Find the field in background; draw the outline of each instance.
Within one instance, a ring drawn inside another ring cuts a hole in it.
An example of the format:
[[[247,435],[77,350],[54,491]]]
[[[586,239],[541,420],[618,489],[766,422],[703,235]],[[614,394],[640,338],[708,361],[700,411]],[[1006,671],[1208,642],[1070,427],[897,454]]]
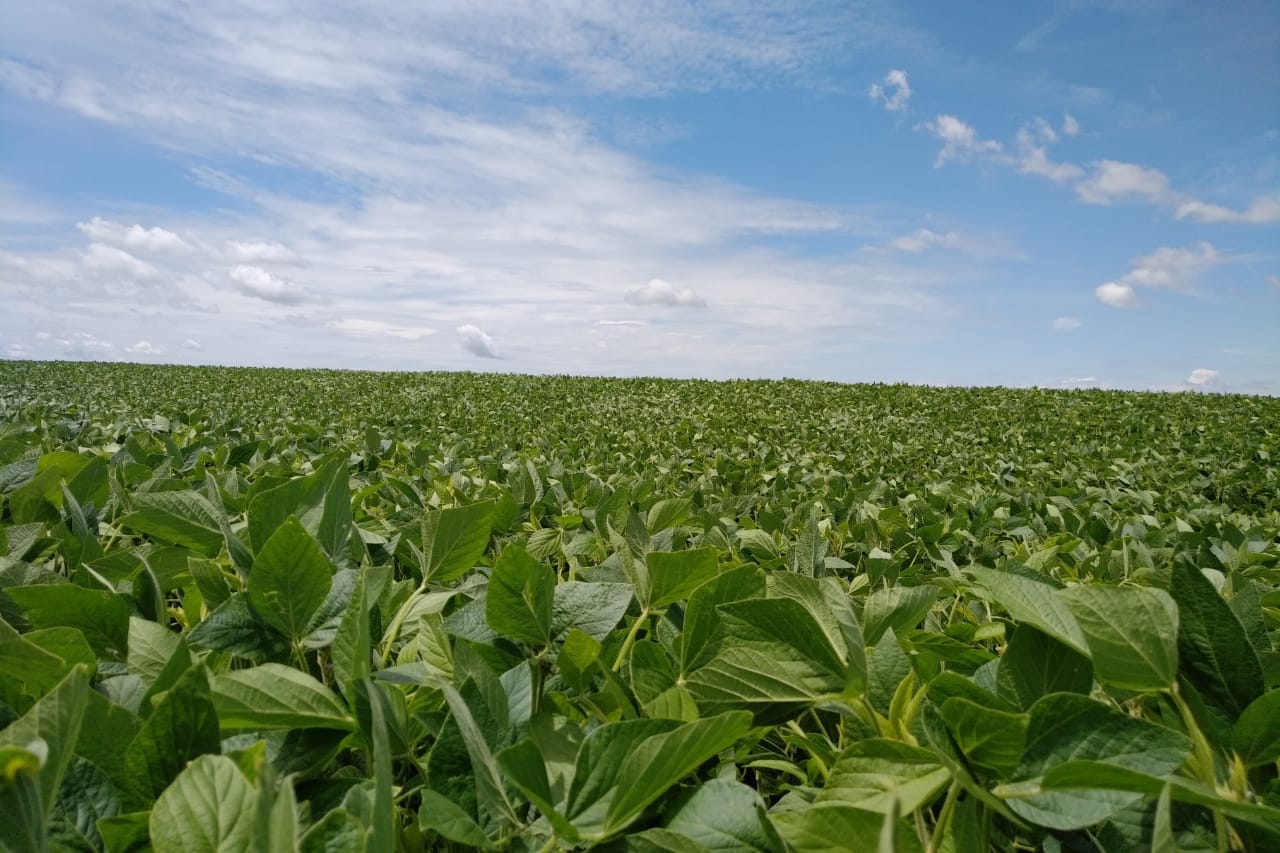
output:
[[[450,374],[409,374],[0,362],[0,848],[35,849],[46,840],[98,848],[348,850],[587,847],[665,851],[825,849],[1169,849],[1169,844],[1272,849],[1280,842],[1280,653],[1280,399],[1208,395]]]

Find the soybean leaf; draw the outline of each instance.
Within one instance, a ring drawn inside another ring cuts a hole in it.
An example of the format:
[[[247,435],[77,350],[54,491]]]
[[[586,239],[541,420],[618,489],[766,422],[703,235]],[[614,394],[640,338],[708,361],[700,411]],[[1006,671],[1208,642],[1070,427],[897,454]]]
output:
[[[1017,622],[1030,624],[1086,656],[1090,654],[1088,643],[1072,611],[1058,594],[1058,590],[1047,582],[1040,582],[1015,574],[975,565],[966,567],[964,571],[974,577]]]
[[[715,640],[720,621],[719,605],[750,598],[765,596],[766,583],[763,571],[753,566],[742,566],[726,572],[694,590],[689,597],[684,619],[684,628],[678,643],[681,671],[687,673],[704,663],[715,651]]]
[[[863,611],[862,624],[866,644],[873,645],[877,643],[886,628],[891,628],[899,635],[918,626],[932,607],[937,597],[938,588],[933,586],[919,586],[913,587],[895,586],[876,590],[868,598]]]
[[[950,779],[951,773],[932,752],[897,741],[871,737],[853,744],[842,753],[831,768],[826,784],[817,796],[816,802],[839,802],[874,812],[887,813],[896,805],[900,815],[905,815],[931,802]]]
[[[654,551],[645,556],[650,583],[650,599],[648,606],[653,610],[658,610],[686,598],[703,583],[716,576],[718,561],[717,551],[713,548],[699,548],[668,552]]]
[[[279,664],[268,663],[218,676],[211,681],[212,699],[223,729],[294,729],[317,728],[352,729],[355,722],[330,689],[309,675],[291,667]]]
[[[782,812],[772,816],[773,823],[785,841],[795,850],[881,850],[881,835],[887,818],[892,816],[864,810],[843,803],[825,802],[804,809]],[[889,850],[895,853],[918,853],[923,850],[914,831],[907,830],[895,833]]]
[[[1177,561],[1172,569],[1170,591],[1179,613],[1177,641],[1179,670],[1207,704],[1228,726],[1236,721],[1247,706],[1263,694],[1264,685],[1261,665],[1240,621],[1212,584],[1198,568],[1184,561]]]
[[[157,853],[239,853],[249,848],[252,837],[255,792],[231,758],[218,755],[204,755],[194,760],[157,799],[149,819],[151,839]]]
[[[1060,592],[1087,639],[1096,677],[1105,684],[1134,692],[1167,690],[1174,684],[1178,666],[1178,610],[1174,600],[1163,590],[1145,587],[1127,587],[1077,586]]]
[[[685,724],[674,730],[653,736],[641,742],[625,758],[619,771],[620,778],[627,781],[611,800],[605,818],[603,830],[606,836],[613,835],[630,825],[645,808],[704,761],[726,748],[745,735],[751,724],[751,715],[746,712],[729,712],[717,716]]]
[[[1056,692],[1089,693],[1093,683],[1093,667],[1089,658],[1079,652],[1028,623],[1017,627],[999,660],[996,679],[999,695],[1022,709],[1026,709],[1043,696]]]
[[[1191,752],[1191,742],[1178,732],[1130,716],[1087,697],[1068,693],[1048,694],[1031,707],[1024,754],[1011,778],[1014,783],[1022,782],[1032,792],[1008,799],[1008,806],[1021,817],[1047,827],[1066,830],[1087,827],[1108,817],[1142,796],[1115,790],[1039,790],[1036,781],[1057,766],[1070,761],[1098,761],[1161,777],[1179,768]]]
[[[493,501],[483,501],[464,506],[447,508],[426,513],[422,520],[423,570],[424,579],[439,584],[446,583],[457,578],[471,569],[487,548],[491,529],[494,507]]]
[[[482,850],[491,850],[495,847],[470,815],[442,794],[430,789],[424,789],[421,793],[421,801],[419,809],[419,825],[425,831],[433,831],[453,842]]]
[[[563,639],[571,631],[575,629],[598,641],[604,640],[616,626],[626,612],[633,598],[633,591],[630,585],[623,583],[575,581],[559,583],[554,590],[551,630],[554,638]]]
[[[1231,745],[1249,767],[1264,765],[1280,759],[1280,690],[1271,690],[1253,701],[1242,713],[1232,732]]]
[[[255,662],[278,659],[289,652],[289,640],[260,618],[254,610],[247,593],[236,593],[226,600],[191,630],[187,637],[193,647],[225,652],[243,657]]]
[[[489,626],[500,634],[534,645],[548,645],[552,637],[553,600],[557,578],[550,567],[534,559],[519,546],[512,545],[505,548],[495,564],[491,575],[486,598],[486,618]]]
[[[79,629],[98,655],[108,660],[126,662],[128,650],[130,606],[126,599],[107,590],[90,589],[67,583],[11,587],[4,592],[21,607],[27,619],[37,628],[63,626]]]
[[[248,583],[248,595],[255,611],[267,623],[296,643],[306,635],[309,621],[328,593],[332,582],[333,567],[315,539],[305,531],[296,518],[291,517],[278,527],[271,537],[258,551]]]
[[[89,689],[89,669],[83,666],[76,666],[50,692],[35,703],[26,713],[0,732],[0,749],[9,763],[0,767],[0,790],[18,814],[29,816],[33,808],[42,826],[53,808],[62,779],[71,759],[83,722]],[[31,833],[38,836],[35,827],[28,827]]]
[[[692,840],[707,851],[756,851],[771,853],[782,848],[782,841],[768,817],[764,802],[757,791],[734,780],[721,778],[707,781],[690,797],[670,819],[667,828]]]
[[[136,493],[131,496],[132,511],[119,520],[122,526],[147,536],[157,542],[183,546],[205,557],[213,557],[222,549],[224,538],[216,510],[203,495],[191,490]]]
[[[139,808],[148,804],[175,779],[188,762],[202,755],[219,753],[221,748],[218,720],[211,698],[208,677],[202,664],[188,669],[170,689],[155,698],[151,714],[130,743],[124,755],[124,766],[129,786],[128,801]]]

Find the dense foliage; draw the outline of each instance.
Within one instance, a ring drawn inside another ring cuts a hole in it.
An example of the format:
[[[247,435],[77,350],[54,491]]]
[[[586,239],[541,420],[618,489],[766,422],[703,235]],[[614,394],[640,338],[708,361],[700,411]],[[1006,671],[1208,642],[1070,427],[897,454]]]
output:
[[[0,377],[0,848],[312,851],[599,848],[640,851],[1277,849],[1280,844],[1280,474],[1280,400],[1229,396],[820,384],[222,369],[4,362]]]

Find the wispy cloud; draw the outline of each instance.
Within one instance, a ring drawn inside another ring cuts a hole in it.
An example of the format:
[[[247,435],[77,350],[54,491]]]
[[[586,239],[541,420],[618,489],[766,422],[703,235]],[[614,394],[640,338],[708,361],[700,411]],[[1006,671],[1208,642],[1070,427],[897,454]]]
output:
[[[1056,317],[1051,324],[1051,328],[1055,331],[1074,331],[1079,329],[1082,325],[1080,318],[1071,316]]]
[[[1221,255],[1210,243],[1202,242],[1192,247],[1161,247],[1151,254],[1132,258],[1129,271],[1121,278],[1098,286],[1095,291],[1098,300],[1111,307],[1124,308],[1136,307],[1138,303],[1135,288],[1140,288],[1188,291],[1203,272],[1221,262]]]
[[[882,104],[885,109],[891,112],[900,112],[906,110],[912,93],[909,84],[907,74],[904,70],[894,69],[888,72],[881,82],[872,84],[868,90],[868,96],[871,101]]]

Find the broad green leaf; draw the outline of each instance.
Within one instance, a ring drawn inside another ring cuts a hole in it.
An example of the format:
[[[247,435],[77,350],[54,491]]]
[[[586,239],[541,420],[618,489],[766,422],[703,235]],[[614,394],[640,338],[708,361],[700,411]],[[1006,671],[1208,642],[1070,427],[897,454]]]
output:
[[[526,738],[496,755],[496,760],[506,776],[520,791],[550,822],[559,836],[569,841],[577,841],[578,833],[557,808],[547,773],[546,763],[536,742],[531,738]]]
[[[155,698],[152,712],[127,748],[124,758],[125,771],[129,781],[128,798],[134,806],[143,807],[168,786],[189,762],[202,755],[220,753],[219,721],[211,698],[208,677],[203,665],[197,665],[188,669],[170,689]]]
[[[293,479],[256,494],[250,502],[247,515],[249,538],[259,552],[290,516],[295,518],[336,566],[345,568],[350,561],[348,547],[352,529],[351,500],[346,463],[344,459],[331,459],[310,475]]]
[[[1088,642],[1072,611],[1058,594],[1058,590],[1047,582],[1043,583],[1015,574],[975,565],[966,567],[964,571],[974,577],[1017,622],[1030,624],[1087,657],[1090,653]]]
[[[605,724],[591,731],[582,742],[575,763],[575,768],[565,807],[566,817],[584,834],[602,833],[605,817],[612,799],[622,781],[621,769],[626,758],[639,744],[651,737],[674,730],[680,724],[670,720],[633,719]]]
[[[1177,642],[1179,670],[1207,704],[1228,726],[1236,721],[1247,706],[1263,694],[1264,687],[1261,665],[1242,625],[1227,603],[1201,571],[1184,561],[1177,561],[1172,569],[1170,592],[1177,605],[1179,616]]]
[[[765,574],[756,566],[742,566],[726,572],[694,590],[689,597],[684,619],[684,628],[678,643],[681,672],[690,673],[713,655],[717,644],[715,640],[720,623],[719,605],[750,598],[764,596],[766,588]]]
[[[394,770],[392,763],[389,734],[389,727],[391,723],[391,710],[383,688],[366,677],[361,683],[361,691],[368,700],[371,713],[370,723],[372,770],[374,782],[372,824],[368,839],[369,845],[373,850],[392,850],[395,846],[394,836],[397,828],[393,787]]]
[[[139,493],[132,494],[132,511],[119,520],[122,526],[147,536],[157,542],[183,546],[206,558],[216,556],[224,544],[224,538],[215,508],[198,492],[188,490]]]
[[[1253,701],[1242,713],[1232,732],[1231,745],[1249,767],[1264,765],[1280,760],[1280,690],[1271,690]]]
[[[1191,752],[1191,743],[1185,736],[1167,728],[1132,717],[1083,695],[1060,693],[1045,696],[1031,707],[1024,756],[1010,779],[1033,792],[1008,799],[1008,806],[1023,819],[1056,829],[1078,829],[1098,823],[1141,796],[1114,790],[1068,790],[1035,792],[1038,779],[1057,766],[1072,761],[1098,761],[1156,776],[1165,776],[1179,768]]]
[[[1016,714],[989,708],[965,698],[956,697],[945,700],[940,707],[941,714],[958,746],[971,763],[996,772],[1002,777],[1013,771],[1018,765],[1023,752],[1029,719],[1026,714]]]
[[[225,756],[205,755],[194,760],[157,799],[150,816],[151,839],[157,853],[242,853],[249,848],[252,837],[255,792],[233,761]]]
[[[771,853],[782,848],[782,841],[768,817],[764,802],[757,791],[734,780],[721,778],[707,781],[680,807],[667,824],[667,828],[688,838],[710,851],[756,851]]]
[[[295,642],[300,641],[306,634],[309,621],[326,596],[332,583],[333,567],[314,538],[306,532],[296,519],[290,518],[280,525],[272,536],[258,551],[248,583],[248,595],[255,612],[267,623]]]
[[[863,611],[862,624],[866,645],[876,645],[886,628],[891,628],[899,635],[918,626],[932,607],[937,598],[938,588],[930,585],[912,587],[900,586],[878,589],[868,597]]]
[[[21,607],[26,617],[35,628],[68,627],[79,629],[95,652],[104,659],[123,662],[127,659],[129,632],[130,605],[126,599],[107,590],[89,589],[68,583],[13,587],[6,589],[5,593]]]
[[[887,628],[879,641],[867,657],[866,697],[869,704],[882,714],[887,715],[893,698],[902,682],[911,676],[910,661],[897,638],[892,628]]]
[[[490,578],[486,600],[486,618],[489,626],[502,635],[537,646],[549,645],[552,637],[553,600],[556,586],[556,575],[549,566],[534,559],[519,546],[511,545],[505,548],[495,564]]]
[[[0,784],[3,796],[17,811],[17,816],[28,815],[19,823],[26,822],[33,808],[43,824],[53,808],[59,788],[72,756],[83,723],[89,690],[89,672],[87,667],[77,666],[50,692],[39,700],[21,717],[0,731],[0,753],[6,760],[0,767]],[[38,769],[32,765],[31,757],[37,758]],[[27,827],[37,836],[42,834],[33,827]]]
[[[363,853],[366,849],[366,832],[359,819],[340,807],[328,812],[305,832],[299,841],[299,853]],[[422,793],[424,797],[435,792],[427,790]]]
[[[129,671],[140,676],[149,686],[158,679],[181,641],[180,636],[163,625],[136,617],[129,619],[128,664]]]
[[[331,690],[308,674],[281,664],[268,663],[214,677],[211,683],[213,702],[223,729],[294,729],[317,728],[350,729],[354,727],[353,719]]]
[[[335,676],[350,704],[354,704],[355,685],[370,674],[372,663],[372,655],[370,619],[365,597],[366,593],[365,574],[359,571],[349,605],[343,614],[341,622],[330,647],[330,652]]]
[[[484,850],[495,848],[472,817],[446,797],[430,789],[424,789],[421,793],[421,801],[419,809],[419,826],[425,831],[434,831],[446,839],[473,848]]]
[[[1205,807],[1221,812],[1231,818],[1264,829],[1276,840],[1280,840],[1280,809],[1259,804],[1226,798],[1199,782],[1179,776],[1163,776],[1099,761],[1078,760],[1064,763],[1049,769],[1039,781],[1040,791],[1111,790],[1129,792],[1138,796],[1160,796],[1167,789],[1172,799]]]
[[[802,708],[841,692],[846,684],[846,667],[811,614],[799,603],[790,599],[753,599],[719,605],[724,639],[718,655],[688,676],[685,685],[705,715],[736,708],[752,709],[761,723],[784,719]]]
[[[1178,610],[1174,600],[1163,590],[1145,587],[1126,587],[1076,586],[1059,593],[1070,609],[1087,639],[1097,679],[1107,685],[1137,692],[1166,690],[1174,685],[1178,666]]]
[[[289,653],[288,639],[260,618],[253,608],[247,593],[235,593],[191,630],[187,637],[189,643],[194,647],[234,654],[255,662],[278,659]]]
[[[772,820],[779,833],[791,848],[798,851],[868,851],[881,849],[881,836],[887,815],[861,809],[838,802],[824,802],[807,808],[773,814]],[[919,853],[923,850],[914,831],[904,827],[902,831],[894,832],[891,850],[897,853]]]
[[[562,639],[571,631],[575,629],[598,641],[604,640],[616,626],[626,612],[633,598],[633,589],[626,583],[588,582],[574,580],[561,583],[555,587],[554,593],[551,629],[554,638]]]
[[[658,610],[686,598],[702,584],[716,576],[718,565],[718,556],[715,548],[699,548],[687,550],[669,552],[653,551],[645,556],[650,584],[650,599],[647,605],[653,610]]]
[[[603,831],[608,837],[628,827],[645,808],[656,800],[669,788],[707,760],[745,735],[751,724],[751,715],[745,712],[728,712],[717,716],[685,724],[672,731],[652,736],[639,744],[625,758],[619,771],[619,778],[626,781],[611,799],[605,818]]]
[[[518,824],[519,820],[502,781],[502,775],[489,745],[462,695],[449,683],[437,678],[433,683],[443,694],[450,712],[461,733],[464,745],[471,763],[478,798],[482,806],[493,818],[512,824]]]
[[[61,657],[38,646],[12,628],[8,623],[0,618],[0,677],[11,678],[23,683],[29,695],[36,699],[59,682],[70,670],[70,664]]]
[[[950,780],[951,773],[930,751],[889,739],[871,738],[854,743],[842,753],[832,767],[825,785],[818,794],[816,802],[837,802],[880,813],[887,813],[895,804],[899,815],[904,815],[931,802]]]
[[[422,532],[424,579],[442,585],[459,577],[472,569],[487,548],[490,536],[494,506],[491,500],[429,512],[422,518]]]
[[[999,660],[996,679],[1000,696],[1025,710],[1043,696],[1056,692],[1089,693],[1093,684],[1093,667],[1089,658],[1028,623],[1017,627]]]

